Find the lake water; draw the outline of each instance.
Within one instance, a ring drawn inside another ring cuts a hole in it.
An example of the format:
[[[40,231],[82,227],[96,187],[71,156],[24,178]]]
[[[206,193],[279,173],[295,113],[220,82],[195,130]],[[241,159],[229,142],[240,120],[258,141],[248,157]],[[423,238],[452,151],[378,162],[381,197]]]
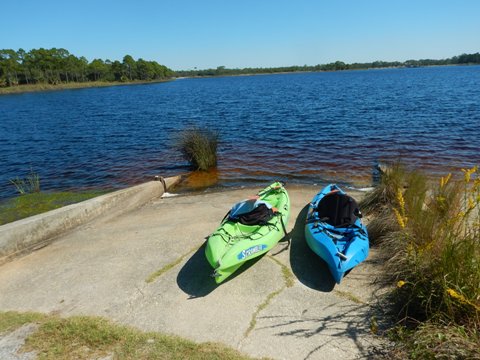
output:
[[[307,73],[178,80],[156,84],[84,89],[0,96],[0,197],[5,198],[16,194],[8,179],[26,176],[31,169],[40,174],[42,189],[47,190],[99,188],[118,188],[144,181],[157,173],[165,176],[188,172],[188,165],[174,148],[174,139],[181,130],[193,126],[206,126],[220,132],[218,186],[260,185],[276,179],[300,183],[318,183],[333,181],[360,186],[370,185],[373,166],[380,161],[398,159],[435,174],[480,164],[480,66],[459,66],[318,73]]]

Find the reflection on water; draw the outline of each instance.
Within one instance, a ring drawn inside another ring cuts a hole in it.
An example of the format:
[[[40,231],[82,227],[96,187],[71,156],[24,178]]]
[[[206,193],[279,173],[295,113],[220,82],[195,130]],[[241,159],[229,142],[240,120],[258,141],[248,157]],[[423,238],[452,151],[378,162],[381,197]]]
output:
[[[194,190],[198,190],[214,186],[218,183],[219,178],[219,174],[217,169],[213,169],[209,171],[195,171],[190,173],[182,180],[181,187]]]

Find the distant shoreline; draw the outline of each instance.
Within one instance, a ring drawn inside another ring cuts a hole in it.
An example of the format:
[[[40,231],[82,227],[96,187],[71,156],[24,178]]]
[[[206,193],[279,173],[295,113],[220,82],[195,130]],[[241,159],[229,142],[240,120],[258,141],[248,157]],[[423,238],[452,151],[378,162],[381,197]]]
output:
[[[480,65],[475,63],[469,63],[467,64],[452,64],[430,65],[408,66],[388,66],[382,67],[360,68],[356,68],[337,70],[314,70],[282,71],[275,72],[241,73],[222,74],[200,75],[190,75],[180,76],[173,78],[173,80],[190,79],[213,78],[230,77],[253,76],[293,74],[316,73],[329,73],[338,72],[361,71],[381,70],[394,69],[404,69],[425,68],[446,67],[469,66],[476,66]]]
[[[166,80],[142,81],[114,82],[105,82],[101,81],[89,82],[77,82],[63,83],[55,85],[51,84],[32,84],[20,85],[8,87],[0,87],[0,95],[20,94],[34,92],[54,91],[74,89],[105,87],[117,86],[134,85],[150,84],[167,82],[175,79],[164,79]]]
[[[20,94],[33,92],[56,91],[74,89],[105,87],[117,86],[138,85],[160,83],[184,79],[218,78],[223,77],[259,76],[266,75],[296,74],[307,73],[325,73],[349,71],[361,71],[374,70],[397,69],[418,68],[441,67],[466,66],[479,65],[477,64],[444,64],[438,65],[411,66],[389,66],[383,67],[361,68],[338,70],[316,70],[294,71],[262,72],[221,74],[181,76],[160,80],[143,81],[111,82],[98,81],[84,82],[77,82],[63,83],[55,85],[51,84],[27,84],[8,87],[0,87],[0,95]]]

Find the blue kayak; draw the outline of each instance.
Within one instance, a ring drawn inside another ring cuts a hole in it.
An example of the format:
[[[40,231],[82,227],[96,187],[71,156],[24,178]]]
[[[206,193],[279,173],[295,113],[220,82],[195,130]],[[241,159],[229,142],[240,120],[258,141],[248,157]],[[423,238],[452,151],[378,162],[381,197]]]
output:
[[[361,214],[355,200],[334,184],[330,184],[315,196],[309,206],[306,222],[305,231],[306,240],[310,248],[326,262],[335,281],[339,284],[347,272],[367,258],[369,250],[369,242],[367,230],[361,220]]]

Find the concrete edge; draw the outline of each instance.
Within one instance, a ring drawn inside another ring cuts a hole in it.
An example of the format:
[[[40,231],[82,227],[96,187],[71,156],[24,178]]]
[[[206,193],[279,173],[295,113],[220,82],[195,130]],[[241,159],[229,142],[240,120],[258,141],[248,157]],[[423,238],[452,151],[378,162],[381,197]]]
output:
[[[0,226],[0,266],[13,258],[29,253],[47,245],[60,235],[107,213],[117,215],[124,213],[140,206],[154,198],[161,196],[167,189],[181,181],[181,175],[167,178],[157,177],[156,181],[152,181],[96,197],[85,201],[70,205]]]

